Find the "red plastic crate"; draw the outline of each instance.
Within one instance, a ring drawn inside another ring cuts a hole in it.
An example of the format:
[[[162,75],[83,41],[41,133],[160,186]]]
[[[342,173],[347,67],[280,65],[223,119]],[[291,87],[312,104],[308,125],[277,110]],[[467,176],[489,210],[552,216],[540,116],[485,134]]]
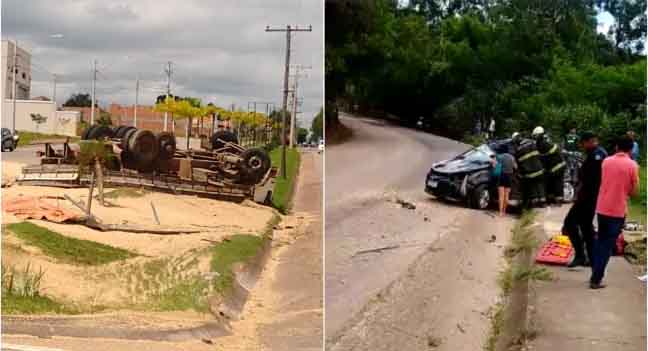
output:
[[[536,256],[536,262],[540,263],[560,265],[567,265],[570,261],[573,254],[573,247],[569,245],[560,244],[552,241],[549,241],[541,247]]]

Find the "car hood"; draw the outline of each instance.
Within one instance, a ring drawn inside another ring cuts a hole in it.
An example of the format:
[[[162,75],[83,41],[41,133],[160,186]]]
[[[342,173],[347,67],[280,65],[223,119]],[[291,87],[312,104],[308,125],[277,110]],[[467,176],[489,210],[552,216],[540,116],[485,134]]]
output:
[[[457,173],[461,173],[472,172],[489,168],[491,164],[485,163],[470,162],[463,159],[456,159],[452,159],[439,162],[433,164],[431,171],[450,174]]]

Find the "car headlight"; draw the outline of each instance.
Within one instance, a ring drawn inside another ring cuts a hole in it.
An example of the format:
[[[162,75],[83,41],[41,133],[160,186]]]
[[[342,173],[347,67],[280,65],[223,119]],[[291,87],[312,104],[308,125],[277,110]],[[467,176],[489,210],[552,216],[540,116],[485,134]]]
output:
[[[20,140],[19,139],[19,136],[17,135],[13,135],[13,139],[16,141]]]

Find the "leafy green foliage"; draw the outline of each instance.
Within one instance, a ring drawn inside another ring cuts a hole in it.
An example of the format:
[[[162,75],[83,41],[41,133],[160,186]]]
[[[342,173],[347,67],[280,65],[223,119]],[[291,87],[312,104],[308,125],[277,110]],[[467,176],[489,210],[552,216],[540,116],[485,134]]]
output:
[[[279,177],[276,178],[276,182],[273,190],[272,201],[273,206],[281,212],[285,214],[289,210],[298,170],[299,169],[300,157],[299,151],[295,149],[286,148],[286,179]],[[272,164],[277,165],[281,165],[281,146],[271,151],[270,155]]]
[[[323,109],[320,109],[320,110],[316,116],[313,120],[311,126],[311,130],[312,134],[311,137],[311,141],[315,141],[316,142],[323,137]]]
[[[404,5],[393,0],[361,1],[352,2],[326,1],[326,69],[327,129],[337,127],[336,106],[362,113],[385,112],[398,116],[403,124],[413,125],[422,115],[436,133],[459,139],[466,138],[466,130],[475,135],[479,125],[483,129],[491,118],[496,120],[498,134],[503,136],[517,130],[525,132],[541,123],[559,138],[572,126],[580,130],[593,129],[601,135],[605,144],[627,130],[644,131],[645,127],[646,74],[645,57],[641,52],[641,39],[645,37],[645,0],[633,1],[610,0],[588,1],[534,0],[455,0],[449,1],[413,0]],[[612,38],[597,33],[596,13],[600,8],[609,11],[617,22]]]
[[[257,254],[263,244],[264,239],[260,236],[252,235],[237,234],[230,237],[226,240],[212,247],[211,252],[212,256],[211,263],[211,271],[218,273],[218,277],[214,283],[217,291],[225,294],[232,286],[234,278],[233,266],[237,263],[242,262],[246,262]]]
[[[114,261],[127,259],[136,256],[136,254],[126,250],[91,241],[78,239],[65,236],[61,234],[29,222],[21,222],[7,225],[7,230],[13,233],[27,244],[39,248],[46,255],[65,263],[89,266],[109,263]]]

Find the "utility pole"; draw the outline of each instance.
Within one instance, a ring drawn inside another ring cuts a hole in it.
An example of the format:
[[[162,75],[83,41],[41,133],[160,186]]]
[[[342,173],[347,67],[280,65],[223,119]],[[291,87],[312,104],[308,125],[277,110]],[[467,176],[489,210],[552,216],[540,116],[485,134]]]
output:
[[[167,76],[167,89],[166,98],[168,99],[169,96],[171,92],[171,85],[172,63],[173,62],[169,61],[167,63],[167,67],[165,67],[165,72]],[[167,132],[168,118],[168,112],[164,112],[164,126],[163,130]]]
[[[281,177],[285,179],[286,177],[286,119],[288,92],[288,85],[290,66],[290,60],[291,36],[292,32],[312,32],[312,27],[310,24],[307,29],[296,26],[294,28],[287,24],[286,28],[277,28],[273,29],[268,26],[266,26],[265,32],[286,32],[286,55],[285,64],[283,97],[282,112],[281,142],[282,143],[281,172]]]
[[[97,66],[97,59],[93,60],[93,72],[92,89],[92,93],[91,112],[91,116],[90,125],[94,125],[95,107],[95,98],[96,86]]]
[[[13,100],[12,103],[13,107],[12,116],[12,129],[14,136],[16,133],[16,98],[17,80],[16,82],[17,74],[17,52],[18,48],[17,44],[17,40],[14,40],[14,50],[12,76],[13,74],[13,81],[12,96]]]
[[[311,70],[312,66],[294,65],[295,70],[292,93],[293,95],[293,103],[292,101],[293,110],[291,118],[290,131],[290,148],[293,148],[296,139],[295,136],[297,110],[298,98],[297,92],[298,90],[298,82],[301,75],[304,70]]]
[[[53,74],[53,88],[52,101],[54,102],[55,108],[55,110],[57,106],[56,99],[56,90],[57,78],[57,74]]]
[[[134,114],[134,127],[137,128],[137,115],[138,105],[139,85],[139,76],[137,76],[136,81],[135,97]]]

